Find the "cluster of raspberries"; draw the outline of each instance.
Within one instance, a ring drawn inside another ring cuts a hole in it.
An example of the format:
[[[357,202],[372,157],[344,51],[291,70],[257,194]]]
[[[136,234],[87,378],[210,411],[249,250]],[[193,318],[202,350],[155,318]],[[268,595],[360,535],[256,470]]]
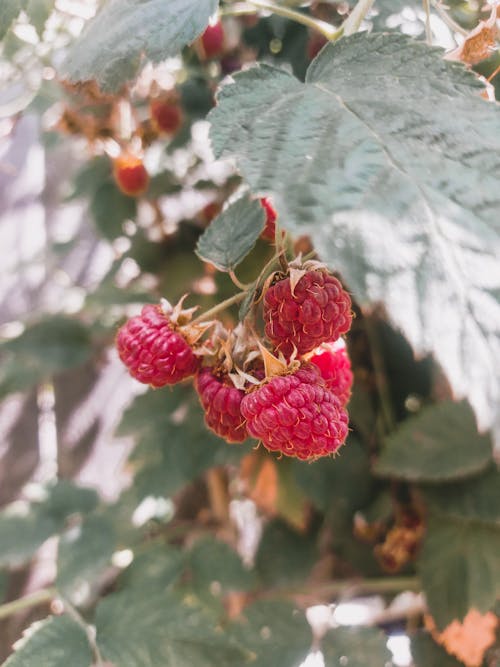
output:
[[[268,450],[304,460],[310,460],[335,453],[344,442],[348,432],[348,416],[345,408],[350,396],[353,377],[348,356],[341,336],[349,330],[352,318],[350,297],[339,281],[324,268],[278,274],[265,289],[262,302],[265,335],[281,361],[281,370],[266,374],[254,365],[240,375],[254,382],[234,382],[234,376],[223,365],[214,363],[210,351],[197,340],[190,327],[160,305],[146,305],[139,316],[133,317],[119,330],[116,341],[119,356],[134,378],[153,387],[172,385],[192,376],[204,411],[206,424],[210,429],[230,443],[239,443],[251,436],[260,440]]]

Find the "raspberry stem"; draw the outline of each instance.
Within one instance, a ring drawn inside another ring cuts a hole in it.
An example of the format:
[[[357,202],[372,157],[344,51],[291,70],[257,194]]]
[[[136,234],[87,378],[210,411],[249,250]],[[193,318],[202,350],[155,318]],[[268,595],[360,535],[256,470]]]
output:
[[[335,26],[288,7],[283,6],[267,0],[248,0],[248,2],[234,3],[234,8],[223,10],[223,14],[227,14],[235,12],[239,15],[246,13],[255,13],[256,9],[271,12],[302,24],[320,32],[329,40],[333,41],[342,35],[342,29],[338,30]]]
[[[194,324],[211,319],[215,315],[225,310],[231,306],[241,302],[247,294],[248,290],[245,290],[221,302],[196,318],[189,324]]]
[[[51,601],[55,597],[57,596],[57,591],[53,588],[48,588],[36,592],[0,606],[0,619],[3,619],[22,611]]]

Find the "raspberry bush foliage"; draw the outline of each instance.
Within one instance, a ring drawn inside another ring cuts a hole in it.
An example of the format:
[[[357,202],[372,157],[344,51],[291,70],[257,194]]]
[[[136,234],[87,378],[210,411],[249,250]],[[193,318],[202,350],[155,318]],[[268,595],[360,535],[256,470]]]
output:
[[[337,666],[492,667],[500,664],[497,636],[500,589],[500,303],[500,107],[500,13],[495,5],[384,0],[350,2],[273,0],[2,0],[0,7],[0,229],[4,252],[0,285],[0,662],[7,667],[262,667]],[[409,656],[393,655],[394,635],[406,637]]]

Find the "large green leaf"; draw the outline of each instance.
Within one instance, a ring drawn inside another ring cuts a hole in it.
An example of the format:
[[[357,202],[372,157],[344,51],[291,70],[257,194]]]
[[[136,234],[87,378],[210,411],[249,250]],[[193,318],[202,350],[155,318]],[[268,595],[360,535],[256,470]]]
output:
[[[468,519],[462,519],[449,515],[430,514],[428,522],[427,531],[417,565],[431,614],[441,629],[456,619],[462,620],[470,608],[474,607],[483,613],[493,607],[500,594],[500,527],[495,524]]]
[[[58,617],[50,617],[31,626],[16,646],[16,652],[4,663],[4,667],[69,667],[91,667],[93,660],[92,652],[84,629],[74,621],[65,615]]]
[[[411,645],[412,653],[415,663],[415,667],[463,667],[463,663],[457,661],[454,657],[450,655],[428,635],[421,632],[412,637]]]
[[[458,518],[494,523],[500,526],[500,472],[493,466],[486,474],[476,478],[451,485],[432,487],[426,487],[423,491],[426,501],[432,510],[444,514],[454,516]]]
[[[213,146],[217,156],[235,156],[242,175],[255,193],[272,193],[284,227],[298,234],[310,234],[322,258],[340,271],[361,304],[382,301],[392,321],[402,329],[418,354],[432,351],[449,377],[457,396],[468,396],[483,429],[499,421],[500,376],[496,371],[500,345],[500,304],[499,229],[500,107],[480,99],[481,82],[461,65],[443,61],[441,51],[402,35],[359,33],[327,46],[309,68],[305,84],[282,70],[262,65],[235,76],[235,83],[224,86],[211,116]]]
[[[271,601],[269,602],[258,602],[245,609],[242,621],[233,624],[231,632],[247,649],[253,655],[253,659],[250,663],[252,667],[287,667],[299,665],[303,662],[309,652],[312,640],[311,631],[303,613],[296,611],[290,604],[283,602]]]
[[[21,4],[20,0],[3,0],[0,4],[0,40],[4,38],[13,21],[17,18],[21,10]]]
[[[417,416],[406,420],[387,440],[375,467],[375,472],[380,475],[405,479],[410,481],[437,482],[461,478],[476,474],[487,467],[492,462],[492,444],[489,437],[478,434],[473,413],[466,402],[456,403],[449,401],[425,409]]]
[[[98,606],[96,615],[97,641],[104,658],[121,667],[231,667],[245,664],[250,656],[229,640],[217,626],[216,619],[191,599],[184,600],[179,596],[161,591],[141,590],[135,589],[115,594],[103,600]]]
[[[28,328],[18,337],[3,343],[0,347],[2,362],[0,368],[0,395],[13,391],[18,391],[39,381],[50,375],[79,365],[85,362],[91,354],[91,342],[88,330],[82,323],[64,316],[53,316],[44,319]]]
[[[76,487],[68,482],[61,481],[55,485],[47,488],[47,495],[44,500],[25,506],[14,504],[0,513],[0,565],[15,567],[23,564],[28,561],[42,544],[50,537],[63,529],[67,517],[73,514],[90,512],[97,502],[97,495],[92,491]]]
[[[79,526],[74,527],[61,536],[59,543],[58,560],[57,587],[65,595],[71,597],[85,586],[91,585],[94,580],[111,561],[111,557],[116,547],[113,525],[110,521],[98,516],[90,516]]]
[[[179,386],[173,389],[150,391],[146,394],[137,398],[125,414],[119,430],[121,435],[132,435],[136,437],[138,445],[132,456],[132,461],[136,467],[135,485],[140,497],[151,495],[167,495],[176,492],[186,483],[194,479],[205,470],[215,465],[238,460],[249,450],[243,445],[231,446],[211,433],[205,426],[201,408],[191,386]]]
[[[325,660],[325,667],[337,667],[344,664],[350,667],[381,667],[385,665],[391,665],[391,654],[387,647],[387,639],[384,633],[373,629],[353,628],[339,628],[328,632],[322,643],[322,648]]]
[[[188,558],[190,574],[190,585],[196,590],[203,592],[215,583],[219,585],[222,591],[244,591],[253,588],[256,582],[254,573],[244,567],[240,557],[230,546],[223,542],[211,538],[197,541],[188,554]]]
[[[65,63],[64,72],[72,81],[82,81],[96,79],[104,90],[115,90],[128,79],[134,77],[142,60],[143,55],[155,62],[177,55],[183,47],[201,34],[217,7],[217,0],[124,0],[109,0],[95,17],[90,21],[82,35],[73,46]]]
[[[199,257],[211,263],[223,271],[231,271],[241,262],[254,246],[264,228],[265,216],[264,210],[258,200],[252,200],[248,197],[242,197],[223,211],[219,216],[215,218],[199,240],[197,247],[197,253]]]

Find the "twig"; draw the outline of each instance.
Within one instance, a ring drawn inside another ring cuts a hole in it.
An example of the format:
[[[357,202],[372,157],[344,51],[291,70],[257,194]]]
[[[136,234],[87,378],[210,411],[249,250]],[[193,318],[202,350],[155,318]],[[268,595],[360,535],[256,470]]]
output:
[[[326,22],[285,6],[280,5],[268,0],[249,0],[248,4],[263,10],[271,12],[302,24],[323,34],[329,40],[333,40],[339,37],[337,28]]]
[[[22,611],[51,601],[55,597],[57,596],[57,591],[53,588],[47,588],[49,589],[44,589],[0,606],[0,619],[6,618]]]
[[[441,3],[437,0],[430,0],[431,5],[432,5],[443,21],[450,29],[464,36],[465,36],[469,33],[463,28],[450,17],[446,10]]]
[[[375,327],[367,316],[363,320],[370,347],[372,361],[374,369],[376,383],[383,417],[385,426],[386,434],[394,430],[396,421],[389,389],[383,356],[380,347],[379,337]]]
[[[423,6],[426,16],[425,24],[426,40],[428,45],[432,45],[432,33],[430,21],[430,0],[423,0]]]
[[[342,25],[339,30],[345,36],[351,35],[357,32],[362,22],[371,8],[375,0],[359,0],[359,1]]]
[[[196,324],[200,322],[208,320],[215,315],[231,306],[241,302],[245,297],[248,291],[243,291],[229,298],[203,313],[191,322],[191,324]]]
[[[94,630],[85,620],[74,606],[65,598],[60,596],[61,601],[67,614],[85,631],[87,638],[94,655],[95,661],[95,667],[104,667],[104,660],[97,644]]]

